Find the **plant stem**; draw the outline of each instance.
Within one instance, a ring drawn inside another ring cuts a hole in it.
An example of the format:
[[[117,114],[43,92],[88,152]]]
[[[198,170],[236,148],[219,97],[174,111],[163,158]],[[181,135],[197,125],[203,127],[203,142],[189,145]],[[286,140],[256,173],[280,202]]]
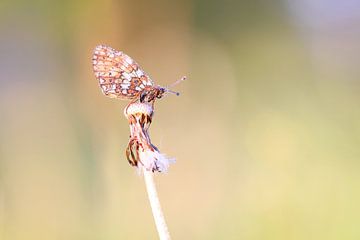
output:
[[[143,169],[144,178],[147,191],[153,215],[157,229],[159,236],[160,240],[170,240],[170,233],[169,233],[161,207],[156,188],[153,175],[153,172]]]

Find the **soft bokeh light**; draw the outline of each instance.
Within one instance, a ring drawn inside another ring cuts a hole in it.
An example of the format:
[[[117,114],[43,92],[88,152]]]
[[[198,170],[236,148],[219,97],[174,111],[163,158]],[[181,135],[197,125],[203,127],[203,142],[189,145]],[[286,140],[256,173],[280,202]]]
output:
[[[0,239],[158,239],[142,179],[127,162],[124,153],[129,134],[128,124],[122,112],[127,102],[107,98],[102,95],[92,71],[91,58],[93,48],[98,44],[107,44],[132,56],[159,86],[169,85],[185,74],[189,79],[174,87],[182,96],[168,96],[156,102],[156,112],[150,131],[153,143],[168,155],[176,157],[177,163],[171,166],[168,174],[156,176],[159,193],[171,234],[176,239],[359,239],[360,165],[360,73],[358,65],[360,53],[360,4],[356,1],[319,0],[269,1],[202,0],[182,1],[45,1],[3,0],[0,7]]]

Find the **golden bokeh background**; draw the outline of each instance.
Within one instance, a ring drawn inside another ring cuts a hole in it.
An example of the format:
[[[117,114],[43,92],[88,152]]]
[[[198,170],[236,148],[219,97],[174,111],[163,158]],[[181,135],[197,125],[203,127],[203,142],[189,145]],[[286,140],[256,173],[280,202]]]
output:
[[[156,176],[160,198],[173,239],[277,239],[360,239],[360,69],[360,5],[359,1],[313,0],[242,1],[230,0],[145,1],[114,0],[90,1],[2,0],[0,7],[0,240],[102,239],[158,239],[142,179],[126,161],[124,153],[129,134],[128,124],[122,112],[127,102],[107,98],[102,95],[92,71],[91,58],[93,48],[98,44],[106,44],[123,51],[135,59],[157,84],[167,86],[185,74],[189,79],[173,88],[182,96],[168,96],[156,102],[156,114],[150,130],[153,142],[162,152],[177,158],[177,163],[172,165],[168,174]]]

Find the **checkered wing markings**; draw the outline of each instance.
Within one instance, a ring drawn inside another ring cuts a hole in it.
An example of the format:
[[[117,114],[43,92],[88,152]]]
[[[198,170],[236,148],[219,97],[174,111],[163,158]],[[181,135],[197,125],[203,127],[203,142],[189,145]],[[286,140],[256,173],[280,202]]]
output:
[[[133,99],[147,86],[153,86],[153,83],[150,78],[131,57],[121,52],[106,46],[100,45],[95,48],[93,58],[93,66],[95,75],[99,82],[100,87],[105,95],[110,97],[124,99]]]

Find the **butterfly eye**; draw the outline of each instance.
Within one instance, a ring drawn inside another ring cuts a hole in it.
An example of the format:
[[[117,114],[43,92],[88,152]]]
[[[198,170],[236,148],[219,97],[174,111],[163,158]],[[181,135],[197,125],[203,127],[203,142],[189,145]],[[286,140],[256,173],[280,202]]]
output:
[[[147,92],[146,91],[142,91],[140,95],[140,101],[141,103],[144,102],[145,96],[146,98]]]

